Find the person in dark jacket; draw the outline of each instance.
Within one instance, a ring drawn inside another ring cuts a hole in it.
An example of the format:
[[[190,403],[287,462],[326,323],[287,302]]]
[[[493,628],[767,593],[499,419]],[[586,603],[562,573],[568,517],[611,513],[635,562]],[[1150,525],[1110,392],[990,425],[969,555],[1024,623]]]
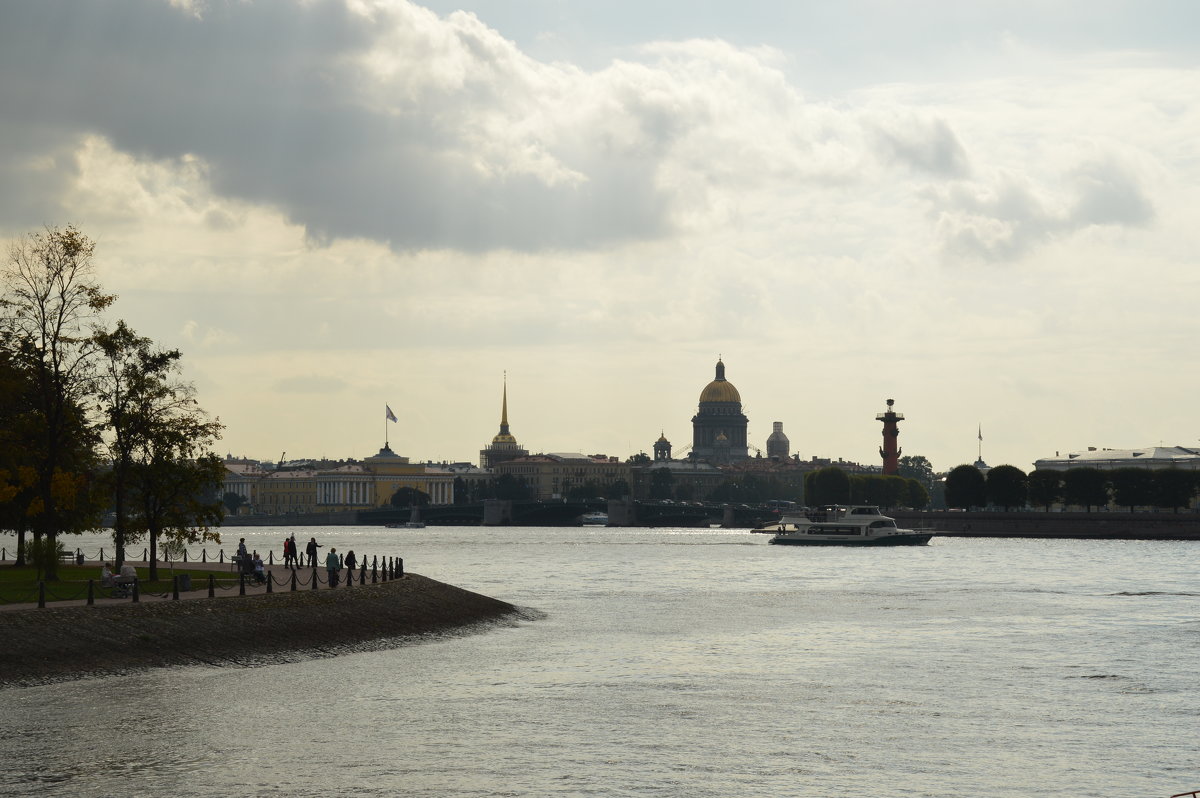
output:
[[[317,568],[317,558],[318,550],[321,546],[317,544],[314,537],[312,537],[306,547],[306,552],[309,562],[309,567]]]
[[[351,549],[344,557],[344,565],[348,572],[347,581],[348,579],[348,584],[352,584],[354,573],[358,563],[354,553]]]

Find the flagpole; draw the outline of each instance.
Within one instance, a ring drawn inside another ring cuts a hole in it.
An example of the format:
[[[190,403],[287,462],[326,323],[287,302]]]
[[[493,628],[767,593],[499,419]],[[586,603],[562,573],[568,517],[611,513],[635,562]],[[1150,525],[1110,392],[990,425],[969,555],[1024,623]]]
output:
[[[385,403],[385,419],[384,423],[385,427],[385,449],[389,448],[388,433],[387,425],[388,421],[386,410],[387,406]]]

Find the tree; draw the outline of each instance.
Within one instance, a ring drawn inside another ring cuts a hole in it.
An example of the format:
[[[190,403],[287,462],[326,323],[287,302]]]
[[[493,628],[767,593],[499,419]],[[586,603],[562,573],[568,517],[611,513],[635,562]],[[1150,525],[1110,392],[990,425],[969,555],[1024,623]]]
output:
[[[31,517],[34,536],[47,536],[52,549],[59,533],[77,533],[98,526],[98,508],[91,497],[84,495],[94,463],[95,435],[85,416],[86,398],[92,386],[95,344],[87,329],[98,313],[108,307],[116,297],[104,294],[92,278],[93,242],[70,225],[23,237],[12,244],[4,274],[4,293],[0,303],[3,314],[2,344],[28,378],[33,491],[25,512]],[[45,578],[57,579],[55,563],[50,564]]]
[[[173,412],[179,404],[178,395],[182,394],[185,402],[189,397],[187,389],[172,381],[181,356],[179,350],[157,350],[150,339],[139,336],[120,320],[111,331],[98,331],[94,338],[100,354],[96,391],[97,409],[103,421],[104,437],[110,468],[106,477],[114,515],[113,533],[116,564],[124,562],[126,536],[141,530],[129,529],[129,480],[135,464],[135,453],[145,450],[146,437],[159,429],[157,422],[160,414]],[[241,496],[229,511],[236,512]]]
[[[1028,495],[1028,484],[1025,472],[1011,465],[1000,465],[989,470],[986,479],[986,492],[989,504],[1000,506],[1006,511],[1013,507],[1023,507],[1026,503]]]
[[[511,500],[524,500],[530,498],[530,488],[524,479],[505,473],[494,480],[494,494],[496,499]]]
[[[674,494],[674,474],[666,467],[662,468],[651,469],[650,476],[648,498],[653,501],[659,501],[672,498]]]
[[[651,457],[644,452],[640,452],[628,458],[626,462],[633,465],[648,465],[652,463]]]
[[[905,504],[915,510],[920,510],[926,508],[930,501],[930,496],[929,492],[923,483],[917,479],[911,478],[905,480],[906,486],[906,493]]]
[[[899,458],[897,476],[918,480],[928,491],[932,490],[935,479],[935,472],[930,462],[925,457],[918,455],[910,456],[906,455]]]
[[[1064,502],[1069,505],[1084,506],[1089,513],[1093,506],[1106,506],[1109,500],[1108,487],[1108,478],[1104,471],[1091,467],[1081,467],[1067,469],[1063,474],[1063,488]]]
[[[805,476],[805,497],[810,505],[844,504],[851,501],[851,484],[850,479],[846,472],[839,468],[832,466],[811,472]]]
[[[1155,480],[1155,505],[1161,507],[1170,507],[1177,513],[1181,507],[1189,507],[1196,494],[1197,486],[1197,473],[1193,471],[1171,468],[1157,470],[1153,472]]]
[[[1155,500],[1155,482],[1153,474],[1150,470],[1133,466],[1113,469],[1110,473],[1109,478],[1113,491],[1113,500],[1119,506],[1127,506],[1132,513],[1136,506],[1143,506],[1152,505]]]
[[[1030,504],[1043,507],[1049,512],[1052,505],[1063,500],[1064,493],[1063,472],[1051,469],[1036,469],[1028,475],[1028,492]]]
[[[958,465],[948,473],[945,483],[945,498],[947,507],[968,509],[983,506],[987,500],[985,477],[974,465]]]
[[[404,486],[397,489],[390,499],[390,504],[395,508],[403,508],[415,506],[420,507],[427,506],[430,502],[430,496],[416,488]]]
[[[245,497],[238,493],[230,491],[222,493],[221,501],[228,515],[236,515],[239,508],[246,503]]]
[[[222,521],[223,506],[218,496],[225,472],[224,462],[210,450],[220,436],[222,424],[209,418],[197,405],[191,385],[175,382],[162,382],[155,387],[153,407],[144,413],[145,427],[139,435],[133,453],[129,479],[131,503],[136,509],[138,532],[148,534],[150,546],[150,579],[157,579],[157,542],[162,535],[179,542],[220,541],[220,534],[211,530]]]
[[[631,488],[628,482],[623,479],[617,479],[610,484],[604,492],[605,497],[609,499],[619,499],[631,494]]]

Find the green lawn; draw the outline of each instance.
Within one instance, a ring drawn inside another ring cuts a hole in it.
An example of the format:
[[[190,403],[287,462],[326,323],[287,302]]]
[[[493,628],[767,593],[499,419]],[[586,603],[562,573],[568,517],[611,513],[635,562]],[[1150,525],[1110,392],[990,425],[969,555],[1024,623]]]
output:
[[[58,582],[46,582],[46,600],[48,604],[55,601],[87,598],[87,583],[90,578],[95,581],[95,597],[107,597],[111,591],[99,588],[100,568],[96,563],[83,566],[59,565],[57,570]],[[35,568],[4,566],[0,568],[0,604],[37,602],[37,576]],[[168,566],[158,566],[159,581],[149,582],[149,568],[137,567],[140,593],[163,593],[172,591],[172,572]],[[178,572],[191,574],[192,589],[206,588],[210,572],[219,580],[236,578],[236,573],[230,571],[227,566],[223,569],[201,570],[186,569]]]

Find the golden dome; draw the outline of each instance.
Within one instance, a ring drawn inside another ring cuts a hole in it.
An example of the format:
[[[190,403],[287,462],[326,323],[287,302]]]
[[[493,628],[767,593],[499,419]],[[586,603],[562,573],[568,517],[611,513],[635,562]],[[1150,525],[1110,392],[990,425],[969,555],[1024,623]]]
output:
[[[719,360],[716,366],[716,378],[705,387],[700,396],[699,403],[706,403],[713,402],[720,403],[740,403],[740,395],[736,388],[725,379],[723,362]]]

